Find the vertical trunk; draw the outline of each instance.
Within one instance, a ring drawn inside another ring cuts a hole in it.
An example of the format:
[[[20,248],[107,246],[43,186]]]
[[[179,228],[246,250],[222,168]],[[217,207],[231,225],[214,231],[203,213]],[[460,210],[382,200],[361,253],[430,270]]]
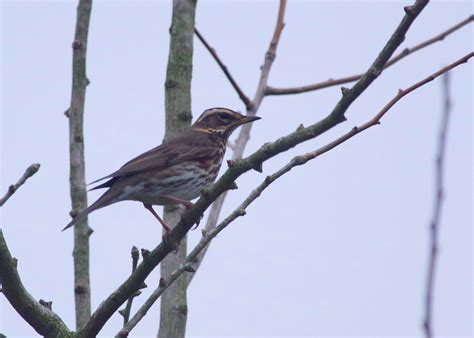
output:
[[[164,292],[161,298],[160,317],[160,322],[158,338],[185,338],[187,315],[187,303],[186,282],[185,275],[182,275]],[[180,244],[178,252],[169,254],[161,263],[161,276],[164,278],[170,275],[176,268],[186,258],[187,248],[187,239],[185,236]],[[178,223],[183,209],[180,207],[165,207],[164,219],[171,227]]]
[[[71,103],[70,108],[66,114],[69,118],[70,152],[70,190],[73,216],[87,207],[87,194],[85,180],[84,144],[83,125],[83,120],[86,88],[88,84],[86,73],[86,63],[87,41],[92,0],[80,0],[77,9],[76,29],[73,44],[73,69]],[[74,282],[76,325],[76,329],[80,329],[90,317],[91,313],[90,298],[89,259],[89,241],[90,229],[86,216],[74,226],[74,249],[73,253],[74,265]]]
[[[195,17],[196,0],[173,0],[173,6],[172,21],[170,29],[170,46],[165,87],[165,103],[166,127],[165,140],[189,127],[192,119],[191,108],[191,89],[194,23]],[[187,315],[186,280],[182,276],[164,293],[161,299],[159,338],[184,338],[185,334]],[[161,277],[167,277],[186,256],[186,237],[181,243],[177,253],[172,253],[165,258],[161,264]],[[165,207],[164,220],[172,227],[178,222],[182,211],[182,207]]]

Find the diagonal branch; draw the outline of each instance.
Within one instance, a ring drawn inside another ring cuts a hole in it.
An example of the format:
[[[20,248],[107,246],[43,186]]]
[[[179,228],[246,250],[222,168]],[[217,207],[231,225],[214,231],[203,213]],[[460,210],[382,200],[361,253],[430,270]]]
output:
[[[474,14],[471,14],[470,16],[451,27],[435,36],[410,48],[410,47],[406,48],[401,52],[390,60],[387,64],[385,68],[387,68],[397,62],[401,59],[415,52],[431,45],[437,42],[443,41],[447,36],[453,33],[468,24],[474,21]]]
[[[38,163],[34,163],[29,166],[25,171],[21,178],[19,179],[17,183],[10,185],[7,192],[4,196],[4,197],[0,199],[0,207],[3,206],[10,197],[25,183],[27,179],[34,175],[39,169],[40,168],[40,164]]]
[[[57,314],[41,304],[25,289],[17,270],[17,261],[11,255],[1,229],[0,230],[0,281],[2,285],[2,292],[10,303],[26,322],[34,328],[38,334],[48,337],[69,337],[71,335],[67,327]]]
[[[320,121],[305,128],[301,128],[296,131],[273,142],[266,144],[247,158],[235,161],[216,183],[203,191],[202,197],[195,203],[193,207],[184,213],[179,223],[164,237],[164,241],[152,250],[129,278],[122,283],[110,296],[105,299],[93,314],[88,322],[77,334],[81,337],[89,337],[96,336],[103,326],[123,302],[127,300],[130,295],[137,290],[151,272],[175,247],[191,228],[200,218],[203,213],[217,197],[234,186],[237,178],[249,170],[261,168],[263,162],[304,142],[318,136],[337,125],[345,120],[344,114],[352,103],[365,91],[381,72],[383,67],[395,50],[402,42],[406,33],[418,15],[427,4],[427,0],[417,0],[414,5],[406,9],[406,13],[393,34],[364,76],[350,89],[345,90],[343,95],[330,114]]]
[[[439,242],[438,238],[443,200],[444,200],[444,162],[446,150],[447,137],[451,108],[451,104],[449,82],[449,73],[446,73],[443,79],[443,96],[444,96],[442,120],[438,138],[438,147],[435,168],[435,190],[433,214],[430,226],[430,238],[429,257],[425,291],[424,318],[423,325],[425,336],[427,338],[433,337],[433,324],[432,320],[435,276],[437,264]]]
[[[211,46],[209,44],[203,36],[198,30],[197,28],[193,28],[195,33],[198,38],[209,52],[218,64],[231,84],[238,94],[240,99],[242,100],[247,110],[251,110],[252,103],[250,99],[246,96],[229,71],[227,67],[220,58],[214,48]]]
[[[247,207],[257,199],[264,191],[269,186],[282,176],[291,171],[294,167],[303,165],[308,162],[340,145],[356,135],[369,128],[378,125],[383,116],[399,101],[405,96],[450,70],[468,61],[473,56],[473,52],[464,57],[404,90],[400,90],[397,95],[384,106],[381,111],[363,125],[354,128],[332,142],[314,151],[295,157],[287,164],[271,175],[267,176],[263,182],[255,189],[248,196],[234,211],[217,226],[209,231],[203,231],[203,236],[199,242],[188,256],[185,261],[181,264],[165,279],[161,281],[159,285],[128,323],[126,323],[116,337],[127,337],[131,331],[146,314],[151,307],[163,293],[179,276],[185,272],[195,272],[193,265],[200,253],[206,248],[213,238],[237,218],[245,215]]]
[[[359,80],[363,74],[359,74],[336,79],[331,79],[318,83],[303,86],[287,88],[283,88],[267,87],[266,95],[286,95],[303,93],[318,90],[351,82]],[[464,26],[474,21],[474,15],[471,15],[455,25],[433,37],[412,47],[407,47],[387,62],[384,68],[385,70],[405,57],[415,52],[442,40]]]

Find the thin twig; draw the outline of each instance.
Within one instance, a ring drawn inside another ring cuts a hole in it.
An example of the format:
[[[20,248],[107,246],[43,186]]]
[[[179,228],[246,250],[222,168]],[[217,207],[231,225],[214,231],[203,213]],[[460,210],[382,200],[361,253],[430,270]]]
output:
[[[474,21],[474,14],[471,14],[470,16],[451,27],[435,36],[412,47],[407,47],[401,52],[390,60],[387,64],[385,68],[387,68],[400,60],[405,57],[415,52],[433,44],[441,41],[449,35],[453,33],[461,28],[466,25]]]
[[[3,206],[8,199],[25,183],[27,179],[34,175],[39,169],[40,168],[40,164],[38,163],[34,163],[29,166],[24,173],[17,183],[10,185],[7,192],[6,193],[3,198],[0,199],[0,207]]]
[[[147,299],[143,305],[139,308],[135,314],[129,321],[125,323],[122,329],[116,334],[115,338],[123,338],[128,336],[133,328],[141,321],[151,307],[156,301],[171,284],[185,271],[194,272],[194,270],[189,262],[189,255],[188,255],[185,262],[179,264],[177,268],[165,279],[164,278],[160,279],[159,286],[152,293]]]
[[[159,285],[128,323],[122,329],[115,337],[127,337],[131,331],[146,314],[153,304],[174,281],[184,272],[195,272],[194,264],[201,252],[206,249],[213,238],[237,218],[245,215],[247,207],[257,199],[262,194],[265,189],[282,176],[290,171],[296,166],[300,166],[331,150],[345,142],[356,135],[369,128],[378,125],[382,117],[399,101],[405,96],[424,85],[432,81],[439,76],[460,65],[467,62],[474,54],[470,53],[457,61],[429,76],[404,90],[400,90],[395,97],[391,100],[370,120],[358,127],[355,127],[345,134],[335,140],[316,150],[299,156],[294,157],[291,161],[271,175],[267,176],[263,182],[255,189],[248,196],[236,209],[217,226],[209,231],[203,230],[203,235],[201,239],[182,264],[165,279],[161,281]]]
[[[284,26],[284,19],[286,7],[286,0],[281,0],[279,4],[279,9],[272,38],[268,48],[265,54],[264,63],[261,68],[261,73],[254,97],[253,104],[249,110],[247,107],[247,114],[251,116],[257,115],[258,110],[265,95],[269,76],[271,68],[276,57],[276,51]],[[239,135],[233,146],[232,162],[241,158],[242,158],[244,151],[249,140],[250,140],[251,124],[246,124],[240,130]],[[225,192],[212,204],[206,224],[205,229],[208,232],[216,226],[221,211],[228,192]],[[207,248],[201,252],[194,267],[197,271],[207,251]],[[187,283],[189,285],[195,274],[190,274]]]
[[[124,321],[124,325],[129,321],[133,300],[136,296],[138,296],[140,291],[136,291],[138,292],[130,296],[124,309],[120,310],[119,312],[123,317]],[[139,252],[136,246],[132,246],[131,252],[132,264],[132,273],[135,271],[138,264],[139,254]]]
[[[209,44],[197,28],[193,28],[195,33],[198,38],[209,52],[218,64],[231,84],[238,94],[239,98],[242,100],[247,110],[251,110],[252,102],[244,93],[231,74],[227,67],[220,58],[214,48],[211,46]]]
[[[164,240],[150,252],[144,260],[137,267],[136,271],[126,280],[109,296],[99,306],[85,326],[76,334],[80,337],[87,337],[96,336],[103,326],[114,313],[144,281],[153,270],[175,247],[200,218],[205,210],[224,192],[235,186],[235,180],[248,171],[261,168],[262,163],[275,156],[292,148],[301,143],[314,138],[334,127],[345,120],[345,113],[350,106],[370,85],[380,73],[383,67],[395,50],[402,42],[405,35],[412,24],[427,4],[429,0],[417,0],[403,18],[389,40],[366,73],[351,89],[347,89],[330,114],[318,122],[307,127],[301,128],[273,142],[267,143],[251,155],[246,158],[237,161],[222,175],[218,181],[203,191],[202,195],[194,205],[182,215],[180,222],[169,232],[164,236]]]
[[[438,253],[439,242],[438,235],[439,231],[442,207],[444,196],[444,167],[448,129],[451,110],[450,88],[449,73],[446,73],[443,77],[443,108],[442,119],[438,139],[438,147],[435,165],[435,185],[434,204],[432,218],[430,226],[430,238],[429,257],[425,290],[424,318],[423,327],[426,338],[433,338],[433,322],[432,317],[433,309],[434,287]]]
[[[17,266],[17,260],[12,257],[2,231],[0,228],[0,290],[22,318],[35,329],[35,331],[44,336],[60,336],[69,337],[69,331],[67,327],[58,315],[49,308],[44,306],[30,295],[24,286],[18,273]],[[40,169],[40,164],[34,163],[27,168],[25,172],[16,184],[10,186],[6,195],[0,201],[0,206],[3,206],[6,201],[14,194],[17,189],[25,183],[27,179],[34,175]]]
[[[266,95],[286,95],[303,93],[322,89],[355,81],[361,78],[363,74],[359,74],[336,79],[331,79],[318,83],[303,86],[287,88],[277,88],[269,86],[267,88]],[[474,15],[471,15],[455,25],[435,36],[412,47],[408,47],[404,49],[398,54],[390,59],[385,65],[384,70],[396,63],[405,57],[417,51],[442,40],[449,35],[466,25],[474,21]]]

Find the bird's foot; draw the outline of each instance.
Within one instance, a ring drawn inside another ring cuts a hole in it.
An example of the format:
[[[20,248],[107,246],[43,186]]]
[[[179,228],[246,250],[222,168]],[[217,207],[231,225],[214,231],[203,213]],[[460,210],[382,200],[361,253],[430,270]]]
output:
[[[195,225],[190,229],[193,230],[197,229],[197,228],[199,225],[201,220],[203,219],[204,215],[205,214],[201,214],[201,216],[197,219]]]
[[[193,207],[194,205],[194,203],[187,201],[183,201],[182,203],[186,209],[189,209]]]

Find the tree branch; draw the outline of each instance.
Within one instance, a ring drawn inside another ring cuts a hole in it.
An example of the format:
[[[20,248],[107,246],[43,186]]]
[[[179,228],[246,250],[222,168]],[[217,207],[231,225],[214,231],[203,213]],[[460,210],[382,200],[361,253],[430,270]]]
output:
[[[263,162],[305,141],[315,138],[345,120],[344,114],[348,108],[361,93],[375,80],[394,51],[402,42],[407,31],[418,15],[426,5],[428,1],[417,0],[406,13],[401,22],[389,40],[367,72],[352,88],[345,91],[343,96],[328,116],[320,121],[306,128],[302,128],[271,143],[266,144],[253,154],[244,159],[235,161],[216,183],[203,191],[203,196],[196,202],[192,208],[185,212],[177,226],[164,237],[164,241],[152,250],[129,278],[125,281],[106,299],[100,305],[86,325],[77,335],[84,337],[95,336],[110,317],[118,308],[139,286],[151,272],[187,233],[213,201],[225,191],[231,189],[238,177],[249,170],[261,168]]]
[[[448,127],[451,110],[451,104],[449,82],[449,73],[446,73],[443,78],[443,108],[442,119],[438,139],[438,147],[435,168],[435,189],[433,213],[430,228],[430,241],[429,256],[425,290],[424,318],[423,325],[425,336],[427,338],[433,337],[433,324],[432,319],[435,275],[436,271],[439,244],[438,235],[439,231],[442,207],[444,196],[444,163],[446,148]]]
[[[196,4],[196,0],[173,0],[172,17],[170,30],[170,41],[165,88],[165,116],[166,124],[165,139],[167,140],[186,129],[190,127],[192,118],[191,109],[191,86],[193,63],[193,51]],[[185,338],[187,315],[187,289],[184,279],[179,281],[166,293],[161,300],[160,316],[158,338]],[[187,252],[187,240],[184,236],[175,254],[167,256],[160,265],[160,276],[167,276],[185,259]],[[164,221],[172,228],[177,224],[184,209],[176,206],[164,207]]]
[[[116,336],[119,338],[127,337],[131,331],[146,314],[151,307],[163,293],[179,276],[185,272],[195,273],[194,265],[201,252],[206,249],[213,238],[237,218],[245,215],[247,207],[257,199],[262,194],[264,190],[282,176],[290,171],[296,166],[300,166],[331,150],[345,142],[354,136],[369,128],[379,124],[382,117],[401,99],[405,96],[424,85],[432,81],[439,76],[460,65],[467,62],[473,56],[473,52],[464,57],[404,90],[400,90],[396,96],[391,100],[371,119],[359,127],[355,127],[337,139],[314,151],[295,157],[288,163],[271,175],[267,176],[263,182],[255,189],[248,196],[238,207],[217,226],[209,231],[203,230],[203,236],[196,246],[187,257],[185,261],[181,264],[165,279],[161,281],[159,285],[131,319]]]
[[[272,38],[268,48],[265,54],[264,63],[261,68],[261,73],[252,105],[249,110],[247,106],[247,114],[253,116],[257,115],[258,110],[265,95],[269,76],[272,65],[276,57],[276,51],[282,31],[284,27],[284,18],[286,7],[286,0],[281,0],[279,3],[279,9]],[[232,161],[242,158],[244,151],[249,140],[252,126],[250,123],[241,127],[238,138],[233,145]],[[221,211],[228,192],[224,192],[212,205],[204,230],[209,231],[216,226]],[[207,247],[200,253],[196,263],[195,269],[198,270],[202,261],[207,251]],[[187,275],[187,284],[189,285],[195,275],[196,274]]]
[[[363,74],[359,74],[336,79],[331,79],[318,83],[303,86],[287,88],[283,88],[267,87],[266,95],[286,95],[303,93],[322,89],[355,81],[361,78]],[[446,37],[466,25],[474,21],[474,15],[471,15],[450,28],[435,36],[427,40],[412,47],[408,47],[392,58],[386,63],[384,70],[396,63],[405,57],[417,51],[437,42],[441,41]]]
[[[46,337],[70,337],[71,333],[62,320],[52,311],[35,300],[25,288],[17,271],[17,261],[11,255],[1,229],[0,230],[0,281],[2,285],[2,292],[10,303],[25,321],[34,328],[37,333]]]
[[[166,278],[161,278],[158,286],[147,299],[144,304],[140,307],[132,318],[124,324],[123,328],[116,334],[115,338],[121,338],[128,337],[131,331],[143,318],[151,307],[156,301],[163,293],[170,286],[178,279],[184,271],[195,272],[190,262],[190,255],[188,255],[185,261],[177,266],[175,270],[169,274]],[[198,253],[199,251],[195,252]]]
[[[7,192],[6,193],[3,198],[0,199],[0,207],[3,206],[10,197],[25,183],[27,179],[34,175],[39,169],[40,168],[40,164],[38,163],[34,163],[29,166],[24,173],[17,183],[10,185]]]
[[[244,93],[231,74],[227,67],[220,58],[214,48],[209,45],[209,44],[203,36],[198,30],[197,28],[193,28],[195,33],[198,38],[209,52],[220,67],[231,84],[238,94],[239,97],[243,102],[247,110],[251,110],[252,102]]]
[[[88,32],[91,12],[92,0],[78,0],[75,34],[72,46],[73,50],[72,79],[72,90],[70,107],[67,115],[69,119],[70,184],[72,208],[71,216],[75,216],[87,207],[87,194],[85,176],[84,143],[83,122],[86,88],[89,83],[86,74],[86,63]],[[92,232],[88,225],[88,220],[85,216],[74,226],[74,247],[73,251],[74,269],[74,287],[76,322],[76,329],[80,330],[90,317],[91,312],[90,295],[89,258],[89,237]]]
[[[255,97],[253,110],[248,113],[251,115],[256,114],[261,102],[266,94],[267,88],[267,82],[271,64],[274,58],[276,47],[284,25],[284,3],[280,2],[280,7],[277,22],[270,47],[266,54],[268,56],[273,56],[273,58],[266,58],[266,62],[262,68],[262,72],[261,76]],[[247,143],[250,138],[251,125],[244,125],[241,129],[238,139],[237,138],[235,149],[232,158],[232,162],[242,157],[245,148]],[[225,191],[212,205],[205,228],[208,232],[216,226],[219,216],[227,194]],[[200,254],[194,268],[198,270],[208,249],[206,247]],[[188,277],[188,284],[191,282],[195,275],[195,274],[186,276]],[[399,44],[404,40],[404,34],[398,36],[398,39],[400,39]],[[363,76],[359,75],[357,79],[353,80],[360,80]],[[366,77],[370,70],[363,74]],[[386,47],[391,43],[392,39],[387,43]],[[395,32],[393,36],[397,36],[399,33]],[[406,12],[406,16],[408,16],[410,12]],[[375,62],[372,66],[377,66]],[[348,94],[347,89],[344,93]],[[385,53],[383,50],[381,54]],[[379,69],[383,69],[383,65],[382,68],[376,68]]]
[[[141,293],[141,291],[138,291],[128,298],[125,308],[119,311],[119,312],[122,316],[124,320],[124,325],[129,321],[131,309],[132,307],[133,299]],[[139,254],[138,250],[136,246],[132,246],[131,252],[132,264],[132,273],[134,272],[138,264]]]
[[[0,228],[0,280],[1,286],[0,290],[4,295],[20,316],[40,334],[47,337],[55,337],[59,336],[70,337],[69,330],[62,320],[50,309],[42,305],[28,293],[23,284],[17,270],[17,260],[12,257],[4,237],[2,230]],[[36,163],[29,166],[17,183],[10,186],[7,193],[0,201],[2,207],[5,203],[16,191],[20,187],[32,176],[39,170],[40,164]]]

